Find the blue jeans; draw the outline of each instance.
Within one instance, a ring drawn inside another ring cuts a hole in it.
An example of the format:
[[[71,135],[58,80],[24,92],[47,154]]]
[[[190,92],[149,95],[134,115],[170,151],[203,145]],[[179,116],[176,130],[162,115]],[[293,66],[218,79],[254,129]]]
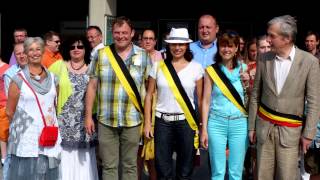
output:
[[[227,141],[229,147],[228,170],[229,180],[241,180],[242,178],[243,165],[248,144],[248,138],[247,119],[242,117],[235,119],[229,119],[225,117],[215,116],[211,116],[208,121],[208,139],[209,145],[208,149],[210,158],[212,175],[211,179],[218,180],[224,180],[225,175],[226,163],[226,149]]]
[[[9,154],[7,154],[5,158],[5,161],[2,168],[3,170],[2,169],[3,176],[3,180],[8,180],[8,174],[9,166],[11,155]]]
[[[175,179],[184,180],[191,179],[193,168],[194,142],[194,131],[190,127],[186,120],[175,121],[169,122],[162,119],[156,117],[155,124],[155,159],[157,174],[159,180],[164,180]],[[174,176],[173,169],[173,161],[172,156],[175,149],[177,154],[176,167],[176,179]]]

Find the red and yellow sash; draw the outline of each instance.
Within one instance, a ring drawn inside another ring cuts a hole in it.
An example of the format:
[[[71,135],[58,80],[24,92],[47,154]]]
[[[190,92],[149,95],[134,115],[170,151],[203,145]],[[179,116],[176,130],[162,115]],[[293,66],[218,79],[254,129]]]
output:
[[[281,113],[273,110],[269,108],[265,105],[261,103],[259,108],[258,110],[258,114],[262,119],[281,126],[294,127],[298,127],[302,125],[303,123],[304,118],[296,115]]]

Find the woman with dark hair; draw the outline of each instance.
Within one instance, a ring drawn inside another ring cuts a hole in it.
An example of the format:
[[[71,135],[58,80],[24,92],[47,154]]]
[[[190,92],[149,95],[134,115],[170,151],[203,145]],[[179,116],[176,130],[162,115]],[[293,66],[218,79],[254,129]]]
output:
[[[65,42],[62,46],[64,60],[59,60],[50,66],[49,70],[59,77],[59,89],[57,109],[59,125],[62,138],[61,171],[61,179],[93,180],[97,180],[98,178],[96,163],[95,148],[97,141],[97,137],[95,133],[91,136],[87,134],[84,127],[85,107],[84,100],[88,82],[89,82],[89,77],[87,74],[88,65],[90,61],[90,45],[85,37],[79,36],[81,37],[72,37]]]
[[[167,52],[167,57],[164,61],[156,62],[150,72],[149,77],[147,93],[145,100],[145,118],[144,131],[146,138],[151,138],[154,134],[155,150],[155,161],[158,179],[176,179],[173,175],[173,161],[172,157],[174,149],[177,154],[177,162],[176,173],[177,179],[190,179],[193,168],[193,156],[198,145],[198,128],[195,122],[197,120],[195,114],[195,102],[201,102],[202,94],[203,77],[204,71],[199,63],[192,61],[193,56],[189,48],[189,43],[193,41],[189,37],[188,30],[185,28],[172,29],[169,36],[165,41],[168,43]],[[157,95],[155,114],[155,125],[153,134],[151,121],[152,113],[151,109],[153,100],[152,96],[156,89]],[[196,97],[200,100],[195,101]],[[196,91],[197,96],[194,95]]]
[[[216,63],[206,68],[206,73],[204,83],[204,90],[202,108],[202,124],[201,143],[203,147],[208,148],[210,158],[212,175],[211,179],[218,180],[224,180],[226,165],[226,147],[228,142],[229,151],[228,168],[229,180],[238,180],[242,179],[242,174],[244,159],[247,147],[248,138],[247,117],[246,109],[244,106],[244,91],[241,80],[241,69],[246,69],[246,65],[239,62],[239,43],[240,45],[239,35],[235,32],[231,31],[222,34],[218,39],[218,52],[215,57],[215,61]]]

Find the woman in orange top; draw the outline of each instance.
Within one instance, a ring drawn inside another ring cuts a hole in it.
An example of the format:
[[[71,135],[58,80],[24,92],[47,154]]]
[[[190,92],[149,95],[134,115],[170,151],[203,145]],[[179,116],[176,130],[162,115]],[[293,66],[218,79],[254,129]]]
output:
[[[1,56],[0,59],[0,138],[1,156],[1,161],[2,165],[6,156],[6,144],[8,136],[9,121],[8,120],[6,116],[5,109],[7,98],[5,94],[4,82],[3,75],[5,71],[9,68],[9,65],[2,61]]]

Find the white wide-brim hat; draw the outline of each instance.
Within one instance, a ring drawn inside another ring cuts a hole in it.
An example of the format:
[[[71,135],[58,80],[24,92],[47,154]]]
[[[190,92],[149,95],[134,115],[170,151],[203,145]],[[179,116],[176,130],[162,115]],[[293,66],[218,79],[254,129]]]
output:
[[[169,37],[164,41],[167,43],[189,43],[194,42],[189,38],[189,34],[187,29],[185,28],[172,28],[170,32]]]

